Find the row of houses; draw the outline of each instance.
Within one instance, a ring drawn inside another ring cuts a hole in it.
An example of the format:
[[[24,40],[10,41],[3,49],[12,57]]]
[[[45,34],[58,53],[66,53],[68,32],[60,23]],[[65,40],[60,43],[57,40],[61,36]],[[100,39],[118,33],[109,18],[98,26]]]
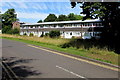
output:
[[[87,38],[89,39],[93,37],[98,38],[100,37],[101,30],[103,26],[101,21],[97,19],[92,19],[94,20],[89,20],[81,21],[83,20],[68,21],[51,22],[35,23],[29,24],[31,23],[21,23],[20,25],[20,35],[28,34],[27,35],[29,36],[31,32],[34,36],[41,37],[39,36],[44,35],[48,33],[53,30],[59,30],[61,35],[59,35],[63,38],[69,38],[76,37],[84,39],[88,39]],[[14,23],[14,29],[17,25],[19,26],[17,23]]]

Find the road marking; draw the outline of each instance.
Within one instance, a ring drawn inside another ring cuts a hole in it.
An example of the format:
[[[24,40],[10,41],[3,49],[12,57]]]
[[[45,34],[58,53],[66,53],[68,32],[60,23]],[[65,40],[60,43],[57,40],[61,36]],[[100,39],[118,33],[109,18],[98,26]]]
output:
[[[38,47],[32,45],[28,45],[28,46],[39,49],[49,52],[63,56],[74,59],[80,61],[84,62],[95,65],[105,68],[110,69],[116,71],[120,71],[118,68],[111,67],[106,65],[94,62],[82,59],[68,55],[57,52],[46,49]]]
[[[74,75],[80,78],[86,78],[82,76],[73,72],[66,69],[62,67],[56,65],[56,67],[65,71],[72,74],[73,75]]]

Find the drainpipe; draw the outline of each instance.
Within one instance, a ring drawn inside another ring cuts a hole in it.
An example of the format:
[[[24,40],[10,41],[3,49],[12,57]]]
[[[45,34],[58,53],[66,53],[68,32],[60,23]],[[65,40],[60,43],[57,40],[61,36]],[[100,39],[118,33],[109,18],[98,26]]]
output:
[[[83,29],[82,25],[83,26],[82,24],[81,26],[81,39],[83,36],[82,35]]]

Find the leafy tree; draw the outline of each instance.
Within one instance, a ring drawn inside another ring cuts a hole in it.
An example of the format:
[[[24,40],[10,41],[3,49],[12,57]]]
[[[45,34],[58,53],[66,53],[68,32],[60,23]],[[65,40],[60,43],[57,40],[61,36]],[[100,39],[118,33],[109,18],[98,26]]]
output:
[[[120,24],[119,23],[120,19],[119,14],[120,16],[120,3],[118,2],[104,2],[106,3],[102,2],[85,2],[80,4],[82,4],[82,6],[79,6],[84,10],[80,13],[83,14],[87,15],[82,19],[84,20],[88,18],[94,19],[97,18],[101,19],[103,21],[104,27],[103,32],[102,30],[101,41],[102,41],[108,45],[110,47],[108,48],[116,49],[114,50],[118,53],[120,53],[120,48],[117,46],[119,46],[118,42],[119,44],[120,35],[119,30],[120,32],[120,27],[119,29]],[[81,3],[79,2],[71,2],[72,7],[75,7],[77,3]]]
[[[20,31],[16,29],[12,29],[12,23],[16,21],[18,21],[17,16],[17,14],[15,14],[15,10],[13,9],[8,9],[5,13],[0,15],[1,19],[2,24],[1,22],[2,26],[2,33],[13,34],[18,34],[19,32]]]
[[[77,21],[78,20],[82,20],[83,18],[83,16],[78,15],[74,15]]]
[[[59,16],[57,20],[58,21],[69,21],[69,18],[65,15],[59,15]]]
[[[3,14],[2,15],[2,24],[4,28],[4,26],[8,26],[8,25],[12,27],[12,22],[18,21],[17,16],[17,14],[15,14],[15,10],[13,9],[9,9]]]
[[[75,13],[70,13],[68,16],[69,20],[76,20],[76,18],[74,14]]]
[[[83,16],[72,13],[71,12],[68,16],[69,20],[82,20],[83,18]]]
[[[57,20],[57,18],[55,14],[49,14],[45,20],[43,21],[46,22],[52,22]]]
[[[49,36],[52,38],[59,37],[60,35],[60,31],[54,30],[49,32]]]
[[[42,23],[44,21],[40,20],[36,23]]]
[[[2,17],[0,13],[0,31],[2,28]]]

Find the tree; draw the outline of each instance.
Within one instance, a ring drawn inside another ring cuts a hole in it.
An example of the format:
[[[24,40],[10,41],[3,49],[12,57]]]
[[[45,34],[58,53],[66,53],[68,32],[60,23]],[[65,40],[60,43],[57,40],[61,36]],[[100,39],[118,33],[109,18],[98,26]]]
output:
[[[18,21],[17,16],[17,14],[15,14],[15,10],[13,9],[9,9],[3,14],[2,15],[2,23],[3,27],[6,26],[11,26],[12,28],[12,23],[16,21]]]
[[[98,18],[102,20],[104,25],[104,29],[102,30],[101,41],[102,41],[108,45],[109,47],[110,48],[115,49],[115,52],[120,53],[119,45],[118,45],[120,37],[120,32],[119,34],[120,28],[119,29],[120,24],[119,26],[120,16],[119,18],[120,12],[120,3],[118,2],[104,2],[106,3],[102,2],[103,3],[98,2],[94,3],[95,2],[85,2],[80,4],[82,4],[82,6],[79,6],[84,10],[80,13],[83,14],[87,15],[82,19],[84,20],[88,18],[94,19]],[[72,7],[75,7],[77,3],[81,3],[79,2],[71,2]]]
[[[42,23],[44,21],[40,20],[36,23]]]
[[[15,10],[13,9],[8,9],[5,13],[0,15],[1,18],[2,16],[1,22],[2,20],[2,33],[12,34],[16,34],[17,33],[18,35],[19,31],[15,29],[14,31],[12,28],[12,23],[16,21],[18,21],[17,16],[17,14],[15,14]]]
[[[57,20],[57,18],[55,14],[49,14],[45,20],[43,21],[46,22],[53,22]]]
[[[56,36],[56,38],[60,36],[60,31],[54,30],[49,32],[49,35],[51,38],[55,38]]]
[[[2,28],[2,17],[0,13],[0,31]]]
[[[68,16],[69,20],[82,20],[83,18],[83,16],[72,13],[71,12]]]
[[[65,15],[59,15],[59,16],[57,20],[58,21],[69,21],[69,18]]]
[[[74,14],[75,13],[70,13],[68,16],[69,20],[76,20],[76,18]]]
[[[74,15],[77,21],[78,20],[82,20],[83,18],[83,16],[78,15]]]

